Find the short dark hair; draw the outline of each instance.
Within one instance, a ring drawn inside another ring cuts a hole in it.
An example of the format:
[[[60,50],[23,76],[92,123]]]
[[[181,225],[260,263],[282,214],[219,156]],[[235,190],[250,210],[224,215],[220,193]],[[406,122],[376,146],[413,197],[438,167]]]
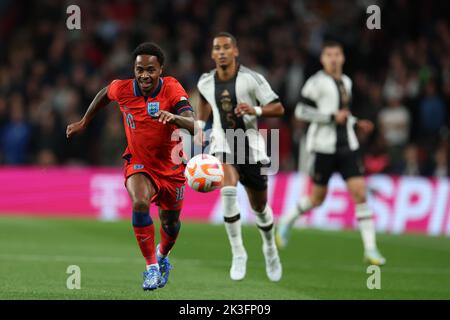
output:
[[[343,52],[343,45],[337,41],[333,40],[327,40],[323,42],[322,47],[322,51],[327,48],[339,47]]]
[[[233,44],[233,45],[237,47],[237,41],[235,37],[235,35],[234,37],[231,33],[227,32],[223,32],[225,31],[221,32],[220,32],[215,35],[214,38],[223,37],[225,37],[230,38]]]
[[[162,50],[159,46],[154,43],[150,42],[144,42],[146,43],[142,43],[136,47],[132,54],[133,56],[133,60],[135,61],[138,55],[147,55],[156,56],[158,61],[162,67],[162,65],[164,65],[165,58],[164,54]]]

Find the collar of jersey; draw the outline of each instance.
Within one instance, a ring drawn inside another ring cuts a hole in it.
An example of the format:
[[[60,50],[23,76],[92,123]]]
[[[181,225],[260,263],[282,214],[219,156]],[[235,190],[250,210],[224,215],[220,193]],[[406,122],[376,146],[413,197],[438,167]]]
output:
[[[134,96],[138,97],[140,96],[144,96],[141,92],[141,91],[135,78],[133,81],[133,84]],[[163,83],[163,79],[161,78],[159,78],[159,82],[157,87],[150,96],[152,98],[154,98],[158,95],[161,90]]]

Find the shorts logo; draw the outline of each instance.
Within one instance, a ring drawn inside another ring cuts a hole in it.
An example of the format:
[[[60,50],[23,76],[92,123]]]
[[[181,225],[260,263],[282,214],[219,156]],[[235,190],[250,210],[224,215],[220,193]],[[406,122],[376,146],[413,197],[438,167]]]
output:
[[[159,102],[148,102],[147,106],[148,114],[152,117],[156,116],[155,115],[159,110]]]
[[[136,164],[132,167],[136,170],[139,170],[144,168],[144,165],[140,164]]]

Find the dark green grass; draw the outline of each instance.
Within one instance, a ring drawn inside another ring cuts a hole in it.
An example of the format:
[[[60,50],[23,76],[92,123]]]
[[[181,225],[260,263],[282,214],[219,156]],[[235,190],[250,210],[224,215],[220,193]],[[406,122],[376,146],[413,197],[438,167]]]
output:
[[[144,265],[129,222],[101,222],[89,220],[63,219],[48,219],[24,217],[0,217],[0,299],[450,299],[450,238],[433,238],[416,235],[378,235],[379,245],[389,262],[381,271],[381,290],[369,290],[366,286],[367,276],[366,267],[362,262],[362,248],[359,233],[350,231],[334,232],[311,230],[294,231],[290,246],[281,252],[284,274],[282,282],[272,283],[266,278],[259,234],[255,227],[243,227],[244,240],[249,256],[247,276],[242,282],[232,282],[229,278],[230,253],[223,225],[184,223],[179,240],[171,255],[171,260],[175,268],[166,287],[152,292],[142,292],[141,287]],[[78,265],[81,269],[81,290],[68,290],[66,286],[68,265]]]

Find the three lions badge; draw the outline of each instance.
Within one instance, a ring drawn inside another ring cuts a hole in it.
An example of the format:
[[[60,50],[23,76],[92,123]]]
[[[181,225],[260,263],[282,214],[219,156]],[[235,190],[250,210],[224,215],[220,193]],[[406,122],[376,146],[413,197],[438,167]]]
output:
[[[148,113],[151,117],[155,117],[155,115],[159,110],[159,102],[148,102],[147,105],[147,109]]]

